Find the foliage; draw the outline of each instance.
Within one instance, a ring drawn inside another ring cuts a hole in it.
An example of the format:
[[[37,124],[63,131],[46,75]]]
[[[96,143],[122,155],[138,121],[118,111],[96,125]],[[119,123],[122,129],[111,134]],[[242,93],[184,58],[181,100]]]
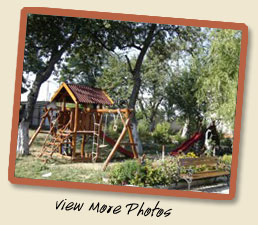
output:
[[[161,122],[163,123],[158,123],[152,135],[156,143],[166,144],[171,143],[171,136],[172,132],[170,123],[166,122]]]
[[[146,161],[143,165],[136,161],[127,161],[123,163],[117,165],[112,168],[109,175],[110,181],[112,184],[123,185],[127,184],[131,185],[142,186],[146,187],[160,185],[169,185],[176,181],[177,181],[177,166],[176,161],[171,158],[167,158],[163,163],[161,160],[155,161],[146,160]]]
[[[196,83],[199,75],[191,70],[189,71],[185,70],[178,74],[174,74],[170,82],[170,84],[166,89],[168,97],[168,105],[175,108],[177,112],[177,117],[189,122],[188,127],[190,130],[187,132],[191,133],[199,128],[199,124],[202,119],[203,114],[206,110],[206,106],[197,104],[198,100],[196,97],[197,90]]]
[[[107,124],[107,126],[106,130],[107,136],[109,136],[114,139],[117,139],[122,131],[123,127],[123,124],[119,117],[118,119],[114,120],[113,120]]]
[[[167,97],[165,92],[165,88],[169,85],[170,75],[169,71],[170,71],[169,61],[168,63],[169,58],[165,59],[159,55],[152,51],[147,54],[144,65],[142,67],[142,83],[140,91],[139,99],[138,104],[143,116],[143,118],[149,122],[149,130],[152,131],[154,130],[158,117],[161,111],[162,107],[161,107],[164,101]]]
[[[115,104],[115,107],[125,107],[128,102],[128,100],[132,91],[133,83],[131,77],[131,75],[128,69],[127,63],[123,57],[112,54],[108,57],[107,61],[107,65],[103,68],[103,71],[102,76],[97,77],[96,82],[96,86],[106,91],[111,97]]]
[[[196,95],[198,101],[198,105],[205,103],[209,107],[205,113],[206,117],[214,117],[219,118],[226,122],[230,122],[231,128],[233,128],[235,112],[238,75],[240,55],[241,35],[241,31],[222,29],[215,29],[210,35],[211,45],[208,56],[204,59],[200,71],[200,66],[195,70],[201,72],[197,82],[198,88]]]
[[[233,129],[236,100],[236,95],[238,79],[238,72],[241,37],[241,33],[238,31],[223,29],[212,29],[207,32],[207,37],[206,42],[202,47],[197,49],[193,57],[188,60],[188,65],[183,67],[179,65],[179,70],[172,70],[172,77],[170,83],[166,89],[166,91],[168,98],[168,106],[176,111],[177,117],[189,122],[188,129],[189,127],[188,134],[200,128],[200,121],[204,125],[212,120],[221,120],[225,124],[229,124]]]
[[[232,155],[226,155],[226,154],[221,157],[221,162],[227,165],[231,166],[232,160]]]
[[[140,170],[141,169],[141,165],[137,161],[133,160],[128,160],[123,163],[117,164],[119,165],[114,165],[111,169],[109,175],[109,177],[111,184],[122,184],[122,185],[126,184],[130,184],[131,178],[132,180],[136,173],[136,172]]]
[[[171,136],[171,139],[172,143],[179,144],[183,143],[186,139],[186,137],[182,137],[179,131],[177,134]]]
[[[149,142],[151,139],[151,132],[149,130],[149,124],[147,120],[143,119],[142,118],[139,122],[138,120],[138,126],[137,128],[140,136],[143,141],[145,141]]]
[[[184,156],[187,158],[198,158],[195,154],[194,152],[189,152]]]

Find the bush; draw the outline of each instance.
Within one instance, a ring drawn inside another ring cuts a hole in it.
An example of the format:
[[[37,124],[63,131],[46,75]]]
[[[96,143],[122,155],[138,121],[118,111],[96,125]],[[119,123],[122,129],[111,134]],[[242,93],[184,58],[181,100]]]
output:
[[[111,184],[123,185],[127,184],[146,187],[160,185],[169,185],[178,180],[177,173],[177,166],[176,161],[170,158],[164,160],[164,162],[160,160],[156,161],[152,161],[148,160],[143,164],[141,164],[137,161],[127,161],[123,163],[117,165],[112,168],[109,175],[110,180]]]
[[[153,135],[153,137],[155,142],[161,144],[166,144],[171,143],[171,136],[172,132],[170,124],[171,123],[165,122],[161,123],[158,123],[152,135]]]
[[[231,166],[232,160],[232,155],[223,155],[223,157],[221,157],[221,162],[225,164],[226,165]]]
[[[195,153],[190,151],[189,153],[188,151],[188,153],[178,157],[182,158],[198,158],[198,155],[197,157]]]
[[[109,177],[111,184],[118,184],[122,185],[126,184],[130,184],[130,182],[134,176],[135,176],[136,172],[140,170],[141,166],[136,160],[129,160],[122,163],[120,163],[112,167],[109,174]]]

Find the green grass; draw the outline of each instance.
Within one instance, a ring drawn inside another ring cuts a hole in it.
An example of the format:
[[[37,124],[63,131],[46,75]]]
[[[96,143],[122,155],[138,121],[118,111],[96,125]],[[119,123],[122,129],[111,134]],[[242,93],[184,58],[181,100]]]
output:
[[[79,166],[75,163],[70,164],[66,164],[59,161],[53,160],[55,159],[49,160],[45,163],[39,159],[35,158],[34,156],[30,155],[31,156],[18,157],[16,160],[15,173],[15,177],[25,178],[40,179],[52,180],[65,181],[77,182],[103,184],[106,182],[102,179],[106,177],[106,173],[101,170],[97,170],[85,168]],[[48,174],[51,173],[51,176],[47,177],[42,176],[45,174]]]
[[[93,163],[76,163],[66,159],[57,157],[55,154],[45,162],[37,157],[41,151],[46,135],[41,133],[37,137],[30,148],[30,156],[17,157],[16,161],[15,172],[15,177],[38,179],[55,180],[64,181],[92,183],[100,184],[105,182],[103,178],[107,177],[110,167],[118,162],[121,162],[127,159],[126,157],[118,152],[114,156],[110,164],[105,172],[102,171],[102,163],[91,164]],[[147,143],[143,143],[144,150],[148,158],[154,158],[161,155],[161,145]],[[101,149],[100,157],[103,163],[107,157],[112,149],[112,146],[110,146]],[[90,139],[87,145],[86,143],[85,149],[87,152],[91,152],[92,145],[92,141]],[[80,142],[78,139],[77,144],[77,152],[80,153]],[[172,146],[166,146],[166,153],[172,150]],[[30,129],[30,137],[35,132]],[[50,172],[52,176],[44,177],[45,174],[50,174]],[[124,137],[126,139],[129,137]],[[127,142],[127,140],[123,141]]]

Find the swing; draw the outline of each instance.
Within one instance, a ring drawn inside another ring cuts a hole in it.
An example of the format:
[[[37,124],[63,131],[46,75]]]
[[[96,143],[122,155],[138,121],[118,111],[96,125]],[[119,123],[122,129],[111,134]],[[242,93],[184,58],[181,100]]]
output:
[[[113,114],[114,120],[113,131],[116,132],[118,127],[117,124],[118,115],[117,114],[117,118],[115,114]]]
[[[107,118],[108,114],[106,114],[105,117],[104,129],[103,136],[103,143],[98,146],[101,148],[103,148],[109,146],[105,144],[106,129],[107,127]]]

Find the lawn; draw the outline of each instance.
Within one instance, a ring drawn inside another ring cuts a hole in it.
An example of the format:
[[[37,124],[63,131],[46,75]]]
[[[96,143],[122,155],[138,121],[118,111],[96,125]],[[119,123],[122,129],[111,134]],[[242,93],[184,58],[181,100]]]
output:
[[[100,162],[96,163],[91,163],[73,162],[67,159],[58,157],[58,153],[54,153],[52,158],[38,157],[41,151],[46,135],[46,134],[39,133],[30,148],[30,155],[17,157],[16,161],[15,172],[15,176],[18,177],[37,179],[57,180],[62,181],[80,182],[102,184],[106,183],[106,178],[109,171],[111,167],[119,162],[124,162],[127,158],[123,155],[118,152],[115,154],[105,172],[101,169],[104,161],[110,152],[112,148],[111,146],[101,149]],[[161,150],[156,149],[161,149],[161,145],[153,144],[143,143],[143,147],[148,158],[152,158],[152,159],[161,157]],[[86,144],[85,148],[88,153],[91,149],[91,139],[88,144]],[[80,150],[80,141],[78,141],[77,146],[77,152],[81,151]],[[31,137],[34,131],[30,129],[30,135]],[[171,150],[171,146],[167,147],[167,152]]]
[[[53,158],[49,158],[39,157],[40,152],[45,138],[45,134],[39,134],[32,145],[30,149],[30,156],[21,156],[16,158],[15,173],[15,177],[19,177],[37,179],[57,180],[62,181],[82,182],[89,183],[95,183],[99,184],[101,183],[105,183],[105,176],[108,171],[102,171],[102,163],[76,163],[64,158],[57,157],[57,153],[53,154]],[[30,135],[34,132],[30,131]],[[119,157],[118,153],[117,160]]]
[[[112,183],[112,179],[110,181],[110,175],[113,179],[113,184],[123,185],[129,176],[133,184],[142,185],[141,181],[142,177],[135,177],[135,170],[139,172],[143,176],[147,183],[153,183],[156,185],[165,183],[168,184],[174,181],[177,174],[177,168],[171,157],[166,156],[165,163],[162,163],[161,158],[161,145],[148,143],[143,143],[144,151],[148,160],[145,166],[141,167],[136,161],[129,160],[124,156],[117,152],[114,156],[106,171],[102,170],[104,160],[105,160],[112,148],[111,146],[101,150],[101,161],[95,163],[87,162],[74,162],[66,158],[60,157],[60,153],[54,153],[52,158],[48,157],[39,157],[46,135],[44,134],[39,134],[30,148],[30,155],[17,157],[15,169],[15,177],[36,179],[40,179],[75,182],[101,184],[108,184]],[[220,159],[225,163],[231,166],[231,155],[226,155]],[[90,152],[91,148],[91,141],[89,141],[88,145],[85,146],[86,151]],[[174,146],[170,145],[166,145],[166,155]],[[80,151],[80,143],[78,140],[77,150],[78,154]],[[30,131],[30,136],[32,135],[33,131]],[[121,165],[120,162],[126,162]],[[146,171],[143,173],[139,171]],[[119,167],[113,167],[117,165]],[[144,173],[147,171],[147,175]]]

